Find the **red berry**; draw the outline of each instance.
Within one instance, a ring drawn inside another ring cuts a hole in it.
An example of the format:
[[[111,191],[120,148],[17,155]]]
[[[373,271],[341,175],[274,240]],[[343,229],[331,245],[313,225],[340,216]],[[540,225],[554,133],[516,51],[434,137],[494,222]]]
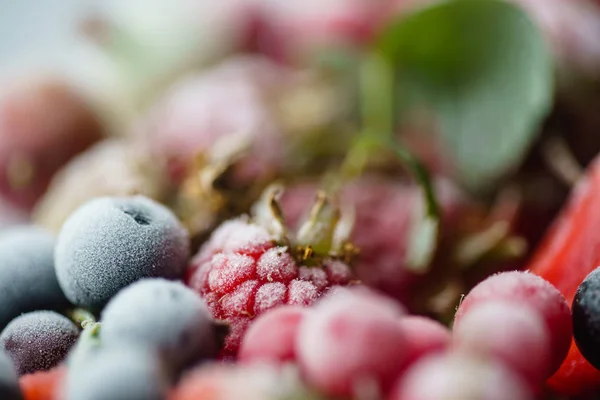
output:
[[[188,285],[204,297],[215,318],[227,320],[231,325],[231,331],[225,342],[224,356],[235,356],[245,330],[252,319],[268,310],[287,304],[309,306],[336,284],[350,282],[351,270],[339,261],[326,260],[325,265],[309,266],[299,266],[286,246],[277,246],[275,238],[260,226],[243,218],[223,223],[203,246],[193,260],[187,280]]]
[[[471,357],[461,354],[433,354],[418,361],[395,383],[388,400],[455,400],[460,399],[513,400],[532,400],[533,396],[527,385],[521,380],[519,376],[502,364],[492,359],[482,359]]]
[[[451,333],[449,329],[440,323],[427,317],[412,315],[402,317],[399,321],[409,350],[409,354],[407,364],[410,364],[429,353],[441,351],[447,348],[451,340]]]
[[[597,158],[588,168],[585,176],[574,188],[568,201],[541,243],[528,267],[530,271],[542,277],[552,284],[566,297],[568,304],[572,302],[578,287],[585,277],[600,264],[600,237],[597,233],[597,228],[600,224],[600,158]],[[554,389],[568,395],[577,395],[597,391],[600,387],[600,373],[584,360],[576,347],[572,346],[567,360],[556,374],[549,381],[549,385]]]
[[[365,296],[348,290],[338,292],[319,303],[301,322],[296,345],[296,352],[299,365],[307,381],[316,388],[330,395],[349,396],[360,390],[361,385],[375,384],[379,389],[385,391],[399,372],[406,359],[407,351],[405,338],[398,320],[404,313],[400,307],[392,310],[386,302],[379,302],[376,296]]]
[[[556,371],[565,358],[569,348],[572,332],[571,313],[568,305],[564,297],[553,285],[536,275],[525,272],[513,271],[494,275],[481,282],[471,290],[464,299],[457,311],[455,318],[455,324],[460,324],[460,320],[467,314],[472,307],[491,301],[498,301],[511,303],[516,307],[527,305],[537,312],[545,322],[550,335],[550,340],[552,352],[552,360],[550,364],[550,372]]]
[[[19,383],[24,396],[24,400],[61,400],[60,387],[66,374],[66,368],[63,366],[59,366],[48,371],[42,371],[24,375],[20,378]]]
[[[31,208],[45,191],[54,173],[78,153],[84,150],[102,137],[102,128],[99,121],[90,107],[81,96],[63,82],[45,78],[39,78],[28,82],[21,82],[8,86],[4,85],[4,89],[0,99],[0,193],[13,204],[25,209]]]
[[[296,306],[284,306],[264,313],[257,318],[252,324],[246,333],[242,341],[238,357],[240,361],[244,362],[262,360],[277,362],[291,361],[295,360],[295,342],[299,326],[307,311],[305,308]]]
[[[553,351],[550,347],[550,333],[540,314],[534,309],[526,305],[516,305],[510,302],[494,301],[480,303],[472,307],[454,324],[453,339],[454,348],[485,357],[491,356],[504,363],[511,369],[519,374],[534,387],[538,385],[551,374],[552,360]]]

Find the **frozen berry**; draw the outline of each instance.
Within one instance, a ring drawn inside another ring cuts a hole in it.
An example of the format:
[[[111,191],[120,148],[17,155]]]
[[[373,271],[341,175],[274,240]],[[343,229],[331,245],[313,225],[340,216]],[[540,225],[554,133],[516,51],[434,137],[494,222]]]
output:
[[[362,385],[375,385],[380,391],[385,391],[399,372],[406,360],[408,352],[403,332],[398,320],[404,314],[399,307],[394,313],[385,303],[379,304],[374,297],[361,296],[349,291],[342,291],[325,299],[302,320],[296,343],[296,352],[299,365],[308,382],[316,388],[330,395],[348,396],[359,392]]]
[[[293,249],[258,223],[244,218],[238,218],[224,223],[214,231],[211,237],[192,260],[187,283],[204,298],[215,318],[227,320],[230,324],[231,330],[226,340],[223,355],[228,356],[236,354],[246,328],[253,319],[267,311],[283,305],[310,306],[322,295],[338,284],[348,284],[352,275],[350,268],[341,261],[326,258],[315,265],[303,265],[293,257]]]
[[[0,96],[0,193],[13,203],[24,208],[30,208],[44,192],[54,173],[71,158],[101,138],[102,128],[99,121],[83,98],[65,83],[51,79],[39,77],[39,78],[3,85],[3,92]]]
[[[550,372],[556,371],[566,356],[569,349],[572,333],[571,313],[568,305],[563,295],[551,284],[539,276],[525,272],[514,271],[496,274],[481,282],[470,291],[458,308],[455,318],[455,324],[459,324],[464,315],[469,314],[469,309],[484,302],[495,301],[509,302],[517,308],[526,303],[542,317],[550,334],[550,340],[552,352],[552,358]]]
[[[474,354],[498,359],[533,385],[538,385],[551,375],[552,350],[550,346],[550,333],[540,314],[526,305],[516,305],[508,302],[494,301],[489,301],[474,306],[458,320],[453,329],[453,344],[455,348]]]
[[[52,311],[37,311],[21,315],[15,319],[0,333],[0,346],[11,358],[19,375],[52,368],[63,360],[78,338],[79,331],[76,325],[67,318]]]
[[[213,68],[185,78],[173,85],[162,99],[152,108],[144,125],[140,129],[158,158],[166,160],[172,179],[177,182],[181,179],[182,173],[198,154],[207,154],[217,146],[230,146],[248,145],[247,150],[232,172],[237,181],[250,182],[258,179],[283,162],[285,141],[270,102],[287,80],[289,72],[283,67],[264,58],[248,56],[238,56],[227,60]],[[233,107],[240,112],[231,113]]]
[[[450,345],[451,339],[451,332],[447,327],[432,319],[425,317],[414,315],[409,315],[401,318],[399,322],[405,338],[409,355],[408,356],[407,365],[430,353],[435,352],[443,351]]]
[[[59,311],[68,307],[70,303],[65,297],[56,277],[54,269],[54,257],[55,239],[52,234],[42,229],[30,226],[10,228],[0,234],[0,308],[0,329],[4,328],[12,319],[23,313],[38,310],[55,310]]]
[[[96,310],[104,306],[119,290],[144,277],[162,277],[170,279],[178,279],[183,275],[189,255],[189,240],[187,232],[169,209],[143,196],[132,197],[98,198],[85,204],[75,211],[64,224],[58,238],[55,255],[55,264],[58,280],[68,299],[79,306]]]
[[[69,369],[62,390],[64,400],[99,400],[116,399],[139,400],[164,400],[166,396],[168,380],[162,369],[158,359],[153,352],[143,347],[129,345],[112,347],[103,350],[88,363],[77,367]]]
[[[140,344],[157,350],[166,361],[177,370],[208,356],[218,355],[217,342],[214,324],[209,311],[201,298],[195,293],[181,283],[160,279],[142,279],[119,292],[107,305],[101,315],[102,326],[100,332],[100,339],[103,344],[126,343]]]
[[[48,371],[40,371],[30,374],[24,375],[20,378],[19,383],[24,395],[24,400],[61,400],[60,393],[60,388],[66,373],[66,366],[60,365]]]
[[[17,374],[11,358],[4,352],[0,350],[0,398],[4,400],[22,400],[23,396],[20,389]]]
[[[418,361],[397,381],[388,398],[390,400],[473,400],[477,399],[496,400],[530,400],[534,398],[527,385],[521,380],[519,376],[502,364],[492,359],[479,359],[460,354],[433,354]]]
[[[257,318],[252,324],[246,333],[243,338],[238,356],[239,360],[245,362],[264,360],[274,362],[295,361],[295,342],[299,326],[307,311],[305,308],[297,306],[284,306],[267,312]]]
[[[575,341],[582,355],[593,365],[600,370],[600,268],[595,268],[583,281],[576,292],[572,305],[573,333]]]

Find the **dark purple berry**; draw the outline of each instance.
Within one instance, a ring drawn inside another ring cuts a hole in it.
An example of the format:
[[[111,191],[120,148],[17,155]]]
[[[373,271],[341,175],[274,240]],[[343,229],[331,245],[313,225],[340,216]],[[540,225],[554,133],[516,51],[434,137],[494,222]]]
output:
[[[42,370],[48,370],[57,365],[64,359],[78,337],[79,331],[76,325],[67,318],[53,311],[37,311],[21,315],[14,320],[0,333],[0,346],[12,360],[19,375],[30,373]]]

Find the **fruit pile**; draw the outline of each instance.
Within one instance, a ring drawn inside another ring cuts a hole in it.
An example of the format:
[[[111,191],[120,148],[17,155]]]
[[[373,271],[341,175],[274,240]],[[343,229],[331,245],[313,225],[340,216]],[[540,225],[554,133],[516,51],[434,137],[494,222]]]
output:
[[[342,0],[137,0],[107,2],[76,29],[77,48],[64,55],[64,69],[24,76],[5,75],[0,90],[0,400],[592,400],[600,394],[600,214],[600,116],[600,45],[600,5],[586,0],[450,0],[446,1]]]

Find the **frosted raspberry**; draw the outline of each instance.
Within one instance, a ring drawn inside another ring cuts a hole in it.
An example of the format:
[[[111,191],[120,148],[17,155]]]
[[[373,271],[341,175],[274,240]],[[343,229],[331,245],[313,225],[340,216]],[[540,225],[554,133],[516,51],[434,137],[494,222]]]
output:
[[[340,285],[344,285],[349,283],[352,277],[352,272],[348,265],[338,260],[334,260],[328,263],[327,263],[325,267],[328,280],[332,283]]]
[[[351,269],[341,262],[328,259],[310,266],[299,265],[294,255],[287,246],[278,246],[276,238],[272,236],[261,226],[246,219],[241,218],[224,223],[214,231],[212,237],[206,242],[193,259],[187,275],[187,284],[203,297],[215,318],[226,320],[230,325],[230,332],[226,339],[222,354],[224,357],[235,356],[239,345],[246,329],[252,320],[266,311],[285,304],[305,306],[309,306],[331,288],[349,282],[351,275]]]
[[[306,281],[300,280],[295,280],[290,283],[289,288],[288,303],[294,305],[302,305],[307,306],[313,304],[319,296],[319,292],[317,288],[311,283]]]
[[[301,280],[308,281],[312,283],[318,290],[322,290],[329,284],[328,275],[324,270],[306,267],[300,267],[298,271],[298,275]]]
[[[248,315],[252,315],[254,311],[255,299],[260,283],[254,280],[250,280],[242,283],[230,294],[221,298],[221,308],[227,317],[231,317]]]
[[[211,270],[208,276],[208,282],[210,289],[218,293],[229,293],[240,284],[253,277],[256,269],[255,260],[248,256],[237,254],[227,254],[219,253],[212,258],[211,265]]]
[[[270,249],[263,254],[259,259],[257,265],[257,274],[262,279],[271,282],[273,281],[288,282],[295,278],[299,273],[294,260],[285,248],[278,247]],[[313,269],[313,271],[321,271],[323,270]],[[300,270],[308,268],[301,267]]]
[[[284,304],[286,299],[287,289],[286,285],[280,282],[274,282],[270,283],[267,283],[260,287],[256,294],[255,305],[254,309],[256,314],[259,314],[276,306]]]

